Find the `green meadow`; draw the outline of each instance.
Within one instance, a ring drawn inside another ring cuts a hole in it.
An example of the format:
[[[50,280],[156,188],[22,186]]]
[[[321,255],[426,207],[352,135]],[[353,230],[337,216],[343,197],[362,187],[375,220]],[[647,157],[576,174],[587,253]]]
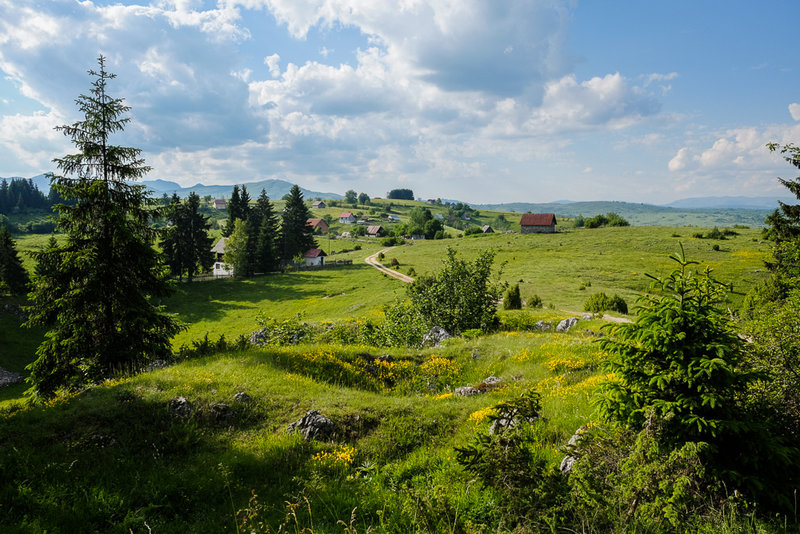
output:
[[[619,294],[634,314],[635,298],[649,289],[650,275],[663,275],[673,268],[667,256],[680,248],[734,289],[726,305],[735,313],[747,291],[766,276],[764,262],[769,250],[759,230],[739,229],[726,240],[699,239],[693,235],[706,229],[679,227],[567,229],[554,234],[500,233],[407,244],[385,251],[384,265],[397,258],[401,273],[432,274],[438,270],[449,246],[469,260],[486,248],[495,251],[495,270],[502,282],[520,285],[523,301],[539,295],[545,308],[500,312],[502,327],[497,333],[450,339],[438,348],[413,349],[329,344],[236,348],[229,346],[133,377],[111,380],[82,392],[59,397],[42,406],[25,405],[22,384],[0,389],[0,527],[3,532],[129,532],[140,533],[233,532],[354,533],[377,532],[595,532],[592,516],[572,517],[558,529],[541,518],[519,526],[502,513],[496,488],[486,487],[457,461],[458,450],[487,432],[494,407],[535,388],[541,395],[541,419],[527,430],[533,456],[554,472],[566,453],[565,445],[578,426],[599,424],[590,400],[603,379],[603,353],[594,342],[605,321],[601,316],[582,320],[567,333],[529,331],[525,326],[541,320],[554,324],[570,316],[584,317],[583,304],[593,293]],[[329,261],[352,260],[352,265],[260,276],[247,280],[228,279],[176,284],[176,293],[160,303],[187,326],[173,341],[175,349],[224,336],[230,342],[255,330],[260,316],[319,324],[381,320],[384,307],[405,294],[405,285],[363,263],[366,257],[383,249],[378,240],[322,239]],[[24,373],[44,332],[21,329],[14,315],[0,314],[0,336],[4,341],[1,367]],[[692,522],[695,532],[788,532],[779,519],[766,524],[747,511],[728,509]],[[305,441],[286,429],[310,410],[317,410],[334,422],[334,433],[326,439]],[[46,236],[23,236],[16,240],[28,268],[33,264],[24,252],[45,245]],[[191,415],[179,417],[168,406],[180,396],[192,404]],[[638,528],[632,520],[615,531],[676,531],[665,522],[662,529]],[[458,386],[476,386],[484,393],[468,397],[453,395]],[[235,401],[238,392],[247,392],[248,400]],[[485,385],[491,376],[500,378],[498,385]]]

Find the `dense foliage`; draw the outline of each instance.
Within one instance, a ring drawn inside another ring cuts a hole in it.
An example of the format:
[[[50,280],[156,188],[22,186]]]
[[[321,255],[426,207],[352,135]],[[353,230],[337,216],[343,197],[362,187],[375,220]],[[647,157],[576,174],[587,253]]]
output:
[[[140,156],[140,150],[111,144],[111,134],[121,131],[129,120],[123,116],[129,109],[121,99],[110,97],[106,91],[108,82],[115,76],[105,71],[105,58],[99,57],[99,72],[89,71],[94,78],[90,95],[80,95],[76,101],[85,119],[73,124],[56,128],[72,139],[79,152],[54,160],[64,176],[51,176],[52,185],[63,198],[74,201],[73,205],[58,204],[58,228],[65,236],[64,242],[33,254],[43,266],[35,277],[28,324],[44,326],[49,329],[37,352],[37,358],[29,367],[32,393],[45,398],[52,397],[60,387],[75,389],[120,372],[140,369],[153,360],[170,356],[170,338],[180,330],[175,321],[152,302],[151,297],[166,296],[170,291],[153,244],[157,234],[151,225],[156,209],[144,186],[129,183],[141,177],[149,170]]]
[[[452,334],[459,334],[470,329],[492,330],[496,324],[496,308],[504,286],[491,280],[494,252],[490,250],[483,251],[472,263],[457,257],[455,249],[448,248],[442,269],[434,275],[418,277],[408,288],[407,293],[412,306],[418,311],[428,327],[440,326]]]
[[[14,241],[6,226],[0,226],[0,294],[7,292],[14,294],[23,294],[27,292],[29,278],[27,273],[22,265],[18,255]]]
[[[210,227],[207,217],[200,213],[200,197],[195,193],[190,193],[184,202],[175,194],[166,209],[166,218],[168,225],[162,237],[161,246],[172,275],[181,278],[186,275],[189,281],[197,274],[210,269],[214,262],[214,256],[211,251],[212,239],[208,234]]]
[[[387,193],[386,199],[410,200],[414,200],[414,192],[410,189],[393,189]]]
[[[313,229],[307,224],[310,214],[308,207],[304,203],[303,196],[299,186],[295,185],[291,189],[282,213],[281,220],[282,258],[288,260],[303,254],[308,250],[316,247],[316,242],[313,235]]]
[[[47,196],[42,193],[31,179],[11,179],[10,182],[3,178],[0,182],[0,214],[22,213],[31,210],[39,210],[48,209],[51,203]]]
[[[628,314],[628,307],[626,302],[618,295],[609,296],[602,292],[591,295],[584,304],[584,311],[595,313],[601,313],[605,311],[613,311],[625,314]]]

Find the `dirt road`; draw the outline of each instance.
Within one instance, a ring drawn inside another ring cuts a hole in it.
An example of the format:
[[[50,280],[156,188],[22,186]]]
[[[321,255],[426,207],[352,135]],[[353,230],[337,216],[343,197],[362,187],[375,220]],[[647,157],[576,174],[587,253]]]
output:
[[[385,253],[395,247],[388,247],[377,252],[369,257],[365,258],[365,262],[387,275],[407,283],[411,283],[414,282],[414,278],[384,266],[379,262],[378,257],[381,253]]]

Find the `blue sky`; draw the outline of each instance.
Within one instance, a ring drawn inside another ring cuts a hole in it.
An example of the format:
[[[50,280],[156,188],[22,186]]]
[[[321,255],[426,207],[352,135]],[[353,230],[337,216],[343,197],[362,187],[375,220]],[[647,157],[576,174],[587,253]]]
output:
[[[87,70],[95,67],[98,54],[108,56],[108,69],[118,75],[108,91],[131,105],[131,124],[115,142],[144,149],[150,176],[182,184],[234,184],[278,177],[314,190],[342,193],[350,189],[380,197],[393,188],[410,188],[421,198],[453,198],[477,203],[568,200],[616,200],[657,203],[698,196],[786,196],[776,177],[794,177],[793,169],[765,148],[766,142],[800,143],[800,77],[793,17],[795,2],[708,1],[410,0],[379,2],[372,0],[146,0],[122,2],[59,0],[0,0],[0,176],[30,176],[52,170],[51,160],[74,149],[53,127],[79,120],[73,99],[90,88]]]

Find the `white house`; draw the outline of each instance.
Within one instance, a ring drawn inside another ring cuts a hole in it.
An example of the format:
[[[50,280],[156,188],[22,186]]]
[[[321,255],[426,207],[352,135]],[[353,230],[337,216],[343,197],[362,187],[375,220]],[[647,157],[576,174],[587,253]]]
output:
[[[305,266],[324,266],[326,253],[322,250],[317,248],[313,248],[315,249],[310,249],[304,253]]]
[[[356,222],[356,217],[350,212],[344,212],[340,214],[339,219],[339,223],[344,224],[352,224]]]
[[[232,265],[224,263],[225,245],[228,238],[221,237],[213,247],[211,250],[215,255],[215,262],[213,268],[213,274],[217,277],[230,277],[234,274]]]

